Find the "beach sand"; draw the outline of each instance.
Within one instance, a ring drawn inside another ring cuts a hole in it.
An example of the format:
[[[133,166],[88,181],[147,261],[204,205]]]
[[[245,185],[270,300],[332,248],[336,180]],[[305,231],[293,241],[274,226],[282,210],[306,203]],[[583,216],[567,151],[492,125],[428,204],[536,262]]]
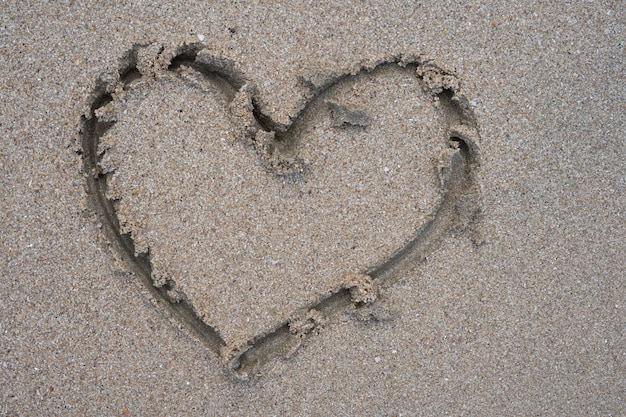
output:
[[[626,124],[625,9],[615,2],[510,5],[493,2],[417,4],[391,3],[185,4],[120,5],[76,2],[52,4],[3,3],[0,30],[0,206],[0,415],[621,415],[626,413],[625,151],[621,131]]]

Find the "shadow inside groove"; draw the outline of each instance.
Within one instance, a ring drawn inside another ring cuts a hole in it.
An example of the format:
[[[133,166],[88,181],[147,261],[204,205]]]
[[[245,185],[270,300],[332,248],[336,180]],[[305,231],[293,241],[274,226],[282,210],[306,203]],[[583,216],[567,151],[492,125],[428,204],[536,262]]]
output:
[[[97,152],[101,137],[116,123],[100,121],[96,115],[97,110],[114,100],[109,92],[113,86],[99,80],[92,96],[89,115],[82,117],[81,124],[82,155],[89,200],[98,217],[105,235],[112,246],[158,302],[218,356],[231,355],[224,353],[227,344],[214,328],[201,319],[186,297],[174,297],[170,295],[176,284],[171,281],[160,287],[155,286],[151,275],[152,269],[149,253],[136,254],[132,236],[121,232],[113,201],[107,198],[107,174],[103,174],[100,165],[102,156]],[[469,138],[451,135],[449,141],[455,143],[458,150],[453,157],[443,199],[434,216],[416,231],[412,240],[387,259],[365,272],[378,284],[392,283],[394,278],[416,268],[426,256],[439,246],[450,230],[460,223],[467,205],[459,204],[463,198],[476,194],[476,171],[478,167],[478,157],[475,143]],[[289,322],[284,322],[268,332],[254,338],[232,358],[227,357],[235,374],[244,379],[254,375],[260,366],[271,360],[289,355],[299,346],[304,335],[290,332]],[[204,46],[196,44],[179,48],[178,54],[170,62],[168,70],[175,72],[183,65],[198,72],[215,85],[230,99],[246,83],[243,75],[233,70],[231,64],[219,59],[198,59],[198,53]],[[476,131],[473,115],[468,107],[461,105],[459,99],[450,90],[445,90],[437,96],[441,103],[448,130],[457,125],[464,125]],[[316,303],[308,306],[304,310],[317,310],[329,319],[356,305],[351,301],[350,291],[342,287]],[[118,70],[119,80],[125,88],[131,88],[130,84],[142,76],[137,67],[137,50],[143,46],[139,45],[124,56],[122,67]],[[294,127],[316,100],[337,83],[360,76],[358,72],[354,75],[343,75],[321,88],[295,118],[293,123],[281,136],[289,137]],[[269,130],[274,124],[269,116],[263,113],[253,96],[253,113],[259,128]],[[406,64],[395,61],[382,63],[367,72],[373,72],[384,66],[394,65],[414,72],[420,62]]]

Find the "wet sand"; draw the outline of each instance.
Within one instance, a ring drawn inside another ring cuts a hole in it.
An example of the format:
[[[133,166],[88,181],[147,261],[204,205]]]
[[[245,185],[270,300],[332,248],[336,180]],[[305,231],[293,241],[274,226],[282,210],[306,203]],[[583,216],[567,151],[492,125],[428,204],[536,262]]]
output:
[[[625,124],[624,11],[615,3],[595,3],[564,7],[539,4],[520,7],[494,3],[406,5],[401,2],[309,5],[170,5],[126,7],[72,2],[61,5],[4,4],[0,36],[5,64],[0,69],[0,203],[0,412],[4,415],[619,415],[626,412],[625,280],[624,149],[621,131]]]

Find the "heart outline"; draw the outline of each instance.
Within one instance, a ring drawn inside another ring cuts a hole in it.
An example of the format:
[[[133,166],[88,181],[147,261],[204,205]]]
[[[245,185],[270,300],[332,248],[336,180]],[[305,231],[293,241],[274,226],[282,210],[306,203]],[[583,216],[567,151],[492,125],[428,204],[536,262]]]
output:
[[[453,75],[442,70],[431,62],[415,56],[405,57],[399,55],[354,70],[325,77],[319,83],[313,83],[309,96],[289,125],[281,125],[265,114],[254,92],[250,91],[253,121],[262,132],[287,132],[326,91],[339,82],[386,65],[396,65],[415,70],[421,83],[438,99],[440,111],[444,114],[448,139],[457,149],[451,160],[444,186],[444,195],[433,216],[415,231],[414,238],[377,265],[364,272],[376,286],[391,285],[401,270],[404,274],[417,268],[426,256],[437,248],[452,229],[464,227],[480,209],[480,192],[478,175],[480,163],[478,126],[468,101],[461,93]],[[137,44],[121,59],[118,72],[112,76],[100,77],[88,101],[88,111],[82,116],[80,125],[81,147],[88,199],[91,207],[96,213],[108,242],[161,306],[214,353],[228,362],[230,368],[239,379],[246,379],[255,375],[263,364],[277,358],[291,355],[300,345],[309,332],[296,334],[289,329],[292,321],[286,319],[265,332],[256,336],[242,347],[230,348],[217,331],[198,316],[193,305],[184,296],[173,299],[171,293],[176,286],[172,281],[160,286],[154,285],[149,252],[136,255],[134,242],[130,234],[122,233],[113,202],[107,196],[107,178],[110,173],[104,173],[99,165],[102,157],[98,149],[99,140],[116,122],[99,119],[97,112],[113,100],[113,94],[116,89],[128,89],[134,81],[145,76],[140,71],[138,54],[146,45]],[[175,71],[182,66],[190,67],[232,94],[249,86],[245,75],[236,70],[233,62],[201,53],[207,51],[203,44],[184,44],[166,53],[163,47],[159,48],[155,62],[160,62],[166,71]],[[303,317],[315,311],[330,319],[351,306],[360,307],[361,302],[355,299],[352,287],[343,285],[324,298],[300,309],[298,316]]]

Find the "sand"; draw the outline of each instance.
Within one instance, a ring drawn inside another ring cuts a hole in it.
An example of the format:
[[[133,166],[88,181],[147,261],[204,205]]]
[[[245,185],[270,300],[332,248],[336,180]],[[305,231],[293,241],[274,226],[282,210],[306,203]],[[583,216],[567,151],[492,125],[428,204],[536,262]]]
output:
[[[623,61],[625,12],[617,3],[503,5],[498,3],[436,4],[375,3],[186,5],[28,4],[3,3],[0,47],[5,63],[0,69],[0,415],[620,415],[626,413],[625,269],[624,148],[621,132],[626,121],[626,80]]]

